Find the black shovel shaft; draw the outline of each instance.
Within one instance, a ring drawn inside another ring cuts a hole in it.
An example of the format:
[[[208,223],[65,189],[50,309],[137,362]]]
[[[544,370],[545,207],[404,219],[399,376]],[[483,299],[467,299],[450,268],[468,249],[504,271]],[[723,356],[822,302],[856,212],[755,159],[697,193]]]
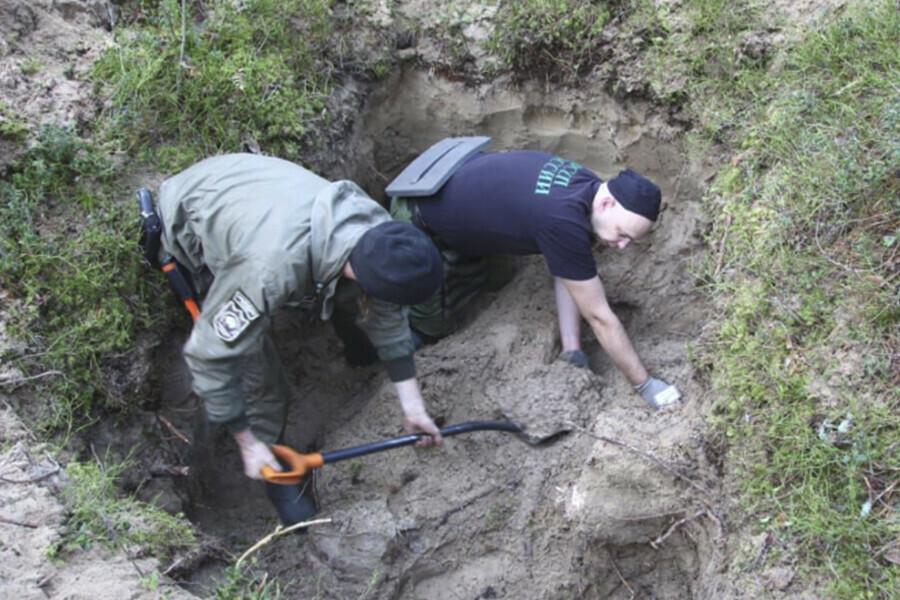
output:
[[[383,451],[414,444],[426,435],[419,433],[340,450],[322,453],[323,462],[327,464],[360,456]],[[486,430],[505,431],[515,433],[522,433],[522,429],[513,423],[505,421],[469,421],[440,429],[441,436],[447,437],[478,430]]]

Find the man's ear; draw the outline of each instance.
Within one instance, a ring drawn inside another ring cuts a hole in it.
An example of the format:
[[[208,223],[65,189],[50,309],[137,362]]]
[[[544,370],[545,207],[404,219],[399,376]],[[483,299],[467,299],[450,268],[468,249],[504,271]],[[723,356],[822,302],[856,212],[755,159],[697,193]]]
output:
[[[356,280],[355,273],[351,264],[349,258],[342,269],[342,275],[348,279],[352,280]]]
[[[617,203],[617,201],[611,194],[607,193],[599,195],[595,204],[595,208],[598,212],[602,212],[615,207]]]

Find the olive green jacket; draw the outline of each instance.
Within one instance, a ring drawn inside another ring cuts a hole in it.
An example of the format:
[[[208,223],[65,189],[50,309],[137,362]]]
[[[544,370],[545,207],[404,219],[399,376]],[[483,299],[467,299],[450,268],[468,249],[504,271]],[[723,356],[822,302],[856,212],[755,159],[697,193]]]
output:
[[[327,320],[333,312],[336,286],[353,247],[369,228],[390,219],[389,213],[349,180],[332,183],[289,161],[249,154],[234,154],[210,158],[163,182],[159,194],[159,211],[163,224],[163,249],[189,270],[202,294],[202,309],[183,352],[192,374],[194,392],[205,401],[207,413],[212,422],[229,422],[243,417],[246,398],[242,390],[241,366],[243,358],[263,350],[263,342],[275,312],[284,306],[300,306]],[[414,377],[413,348],[405,308],[375,299],[369,319],[356,321],[369,337],[394,382]]]

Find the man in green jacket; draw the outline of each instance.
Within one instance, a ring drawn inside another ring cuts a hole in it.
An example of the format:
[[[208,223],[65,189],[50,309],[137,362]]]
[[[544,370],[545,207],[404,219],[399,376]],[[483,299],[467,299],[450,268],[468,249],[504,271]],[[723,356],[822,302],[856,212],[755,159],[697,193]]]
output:
[[[377,353],[397,391],[407,431],[427,433],[420,445],[441,444],[440,432],[426,411],[417,381],[405,305],[421,302],[437,289],[443,277],[441,257],[426,235],[409,225],[392,221],[388,212],[349,180],[332,183],[295,164],[277,158],[246,154],[233,154],[206,159],[162,183],[159,195],[159,213],[163,223],[162,250],[189,272],[203,304],[184,350],[194,392],[203,400],[209,421],[226,425],[239,446],[246,476],[259,480],[264,466],[282,470],[269,445],[282,441],[286,419],[288,385],[269,333],[275,311],[283,307],[299,307],[322,320],[340,316],[344,342],[355,340]],[[318,509],[306,485],[286,486],[267,483],[267,492],[285,525],[310,518]],[[365,347],[347,347],[347,357],[365,358]],[[360,305],[367,314],[352,319]],[[362,294],[370,300],[357,302]]]

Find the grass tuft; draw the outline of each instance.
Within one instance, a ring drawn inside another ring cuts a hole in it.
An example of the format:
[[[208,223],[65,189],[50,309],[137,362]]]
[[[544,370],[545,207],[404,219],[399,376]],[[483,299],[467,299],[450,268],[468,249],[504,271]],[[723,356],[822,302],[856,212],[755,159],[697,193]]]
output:
[[[330,63],[324,60],[332,30],[329,22],[331,2],[324,0],[263,0],[207,3],[163,0],[141,12],[134,26],[117,32],[116,43],[96,62],[94,77],[107,99],[106,117],[109,137],[126,140],[127,149],[150,155],[166,170],[177,170],[207,155],[257,146],[267,153],[288,158],[297,157],[300,141],[309,131],[326,121],[325,102],[332,90]]]
[[[393,40],[372,23],[360,24],[372,8],[367,0],[339,3],[332,0],[254,0],[219,2],[160,0],[131,9],[132,23],[116,31],[115,44],[102,55],[92,70],[96,88],[106,102],[101,121],[108,137],[164,172],[176,172],[205,157],[226,152],[255,151],[303,163],[303,150],[319,145],[332,118],[327,106],[337,80],[349,74],[365,79],[387,75]]]
[[[524,76],[534,77],[539,73],[547,73],[550,77],[572,76],[594,65],[598,56],[599,38],[611,15],[607,3],[584,0],[524,0],[500,3],[496,15],[493,32],[487,43],[487,50],[499,59],[502,65]]]
[[[28,132],[28,126],[18,113],[10,108],[0,101],[0,140],[7,140],[21,143],[27,138]]]
[[[118,546],[133,552],[137,549],[164,560],[171,558],[175,552],[197,545],[194,533],[187,521],[181,516],[173,516],[156,507],[127,497],[123,498],[118,495],[116,484],[120,475],[133,465],[126,461],[117,465],[106,464],[73,462],[67,465],[66,472],[72,480],[63,491],[63,499],[69,511],[66,535],[54,551],[57,556],[80,549],[88,549],[96,543]]]
[[[285,595],[291,587],[291,582],[284,586],[276,579],[270,579],[267,573],[257,573],[254,569],[246,570],[239,567],[231,566],[224,570],[224,577],[215,580],[216,585],[211,596],[214,600],[280,600],[289,596]]]

